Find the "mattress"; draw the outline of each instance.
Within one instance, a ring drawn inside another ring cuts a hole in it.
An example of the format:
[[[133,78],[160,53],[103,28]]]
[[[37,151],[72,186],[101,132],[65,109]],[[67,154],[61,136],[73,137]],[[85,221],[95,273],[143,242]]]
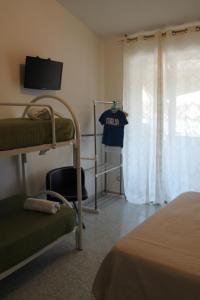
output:
[[[146,299],[151,300],[187,300],[200,299],[200,193],[190,192],[181,195],[118,242],[109,253],[104,260],[98,272],[93,285],[93,293],[96,300],[142,300]]]
[[[15,196],[0,201],[0,273],[7,270],[40,250],[63,235],[72,231],[75,225],[75,214],[74,209],[62,206],[59,212],[53,215],[38,212],[26,211],[23,209],[23,205],[25,198],[22,196]]]
[[[52,137],[51,120],[34,120],[23,118],[11,118],[9,119],[0,119],[0,137],[1,135],[0,144],[0,150],[10,150],[12,149],[28,147],[52,143]],[[72,120],[63,118],[55,118],[56,137],[56,141],[59,142],[67,141],[73,139],[74,135],[74,128]]]

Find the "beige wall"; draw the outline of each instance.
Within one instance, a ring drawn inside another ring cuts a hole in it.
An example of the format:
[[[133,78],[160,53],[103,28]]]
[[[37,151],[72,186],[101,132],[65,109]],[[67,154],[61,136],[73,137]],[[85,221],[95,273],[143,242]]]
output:
[[[116,100],[122,102],[123,94],[123,45],[119,37],[111,37],[113,38],[108,38],[104,40],[104,79],[104,86],[105,90],[104,91],[105,99],[109,101]],[[119,170],[109,173],[107,177],[108,179],[108,189],[112,191],[119,191]],[[119,164],[119,154],[112,153],[108,155],[108,161],[115,165]]]
[[[104,95],[105,93],[105,98],[109,100],[113,100],[115,99],[119,101],[122,101],[123,91],[123,58],[122,54],[123,48],[123,43],[121,42],[119,37],[114,37],[112,38],[108,38],[104,40],[104,61],[105,75],[104,79],[105,81],[105,85],[104,83],[105,88]]]
[[[62,61],[64,65],[62,83],[62,90],[49,93],[56,94],[67,99],[74,109],[80,122],[82,134],[92,132],[92,126],[93,122],[92,113],[92,100],[98,98],[102,98],[104,93],[103,78],[103,45],[102,41],[77,19],[67,12],[67,10],[55,0],[0,0],[0,101],[23,101],[27,102],[37,95],[43,92],[24,89],[21,84],[20,73],[20,65],[24,64],[26,55],[37,56],[44,58],[51,58],[55,60]],[[41,157],[35,154],[29,155],[28,169],[30,174],[31,188],[34,192],[43,188],[45,173],[50,169],[57,166],[69,164],[71,161],[71,149],[62,149],[51,151],[45,156]],[[18,189],[17,162],[17,158],[0,158],[0,166],[1,170],[0,177],[0,198],[15,193]],[[93,148],[93,142],[85,139],[82,142],[82,154],[92,154]],[[15,116],[20,111],[16,109],[1,109],[0,118],[11,116]],[[93,193],[93,178],[92,174],[88,174],[87,178],[90,194]],[[58,111],[62,111],[61,107],[57,106]],[[90,166],[84,162],[85,167]]]

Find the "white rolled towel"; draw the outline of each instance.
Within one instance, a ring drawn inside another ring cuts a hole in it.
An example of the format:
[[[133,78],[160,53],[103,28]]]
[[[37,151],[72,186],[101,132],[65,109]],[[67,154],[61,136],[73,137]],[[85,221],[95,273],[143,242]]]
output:
[[[26,210],[37,211],[46,213],[51,214],[55,214],[60,208],[60,204],[57,202],[50,201],[48,200],[33,198],[27,198],[24,203],[24,209]]]

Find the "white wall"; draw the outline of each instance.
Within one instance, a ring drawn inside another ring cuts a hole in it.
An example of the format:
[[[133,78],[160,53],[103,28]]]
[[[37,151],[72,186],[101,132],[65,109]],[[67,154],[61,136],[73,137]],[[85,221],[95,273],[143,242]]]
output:
[[[62,61],[64,65],[62,83],[62,90],[49,93],[58,95],[68,100],[77,115],[81,125],[82,134],[92,132],[93,117],[92,116],[92,100],[98,98],[102,98],[104,93],[103,78],[103,43],[101,39],[94,34],[84,25],[74,17],[60,4],[55,0],[0,0],[0,101],[30,101],[34,96],[43,93],[40,91],[36,91],[25,89],[21,86],[20,69],[20,65],[24,64],[26,55],[37,56],[44,58],[51,58],[55,60]],[[63,148],[54,151],[50,151],[45,157],[40,157],[35,154],[28,155],[28,168],[30,176],[31,187],[31,191],[34,192],[41,189],[44,184],[45,173],[51,168],[63,165],[70,164],[72,149]],[[17,158],[0,158],[0,198],[13,194],[18,191],[19,182],[17,172]],[[93,148],[92,140],[83,139],[82,144],[82,154],[92,154]],[[0,118],[15,116],[20,112],[19,109],[1,109],[0,114]],[[93,173],[87,175],[89,193],[93,194]],[[57,105],[58,111],[62,112],[62,108]]]
[[[112,37],[104,40],[104,91],[105,99],[109,101],[116,100],[122,102],[123,94],[123,43],[121,42],[119,37]],[[108,189],[111,191],[119,192],[119,169],[118,171],[114,171],[108,174],[107,179],[108,177]],[[119,154],[112,153],[108,155],[108,161],[114,165],[118,165],[120,160]]]

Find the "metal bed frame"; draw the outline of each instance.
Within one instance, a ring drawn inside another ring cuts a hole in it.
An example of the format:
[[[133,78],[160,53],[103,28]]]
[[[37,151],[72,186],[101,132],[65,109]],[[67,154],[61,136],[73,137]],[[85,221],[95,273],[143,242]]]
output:
[[[75,232],[76,246],[78,250],[82,250],[82,200],[81,177],[80,152],[80,126],[75,114],[69,104],[59,97],[50,95],[44,95],[35,98],[29,103],[19,102],[21,103],[13,102],[4,102],[0,103],[0,106],[8,106],[25,107],[22,117],[25,117],[27,112],[30,107],[45,107],[49,110],[51,118],[52,130],[52,143],[30,147],[19,148],[5,151],[0,151],[0,157],[5,156],[11,156],[18,155],[20,158],[22,174],[22,180],[24,188],[25,194],[27,197],[30,196],[28,191],[27,178],[26,173],[27,153],[35,152],[38,151],[42,154],[51,149],[54,149],[58,147],[69,145],[73,145],[73,164],[76,169],[77,173],[77,188],[78,210],[78,223],[74,230]],[[67,110],[71,115],[75,130],[75,135],[74,139],[69,141],[63,142],[56,142],[55,126],[55,117],[56,115],[60,117],[61,116],[54,111],[51,105],[47,104],[41,104],[35,103],[43,99],[47,99],[56,100],[64,105]],[[61,237],[38,252],[16,265],[1,274],[0,275],[0,280],[4,278],[10,274],[23,266],[49,249],[63,237]],[[64,197],[57,193],[49,191],[45,191],[41,193],[53,194],[57,197],[66,205],[71,206],[71,205]]]

